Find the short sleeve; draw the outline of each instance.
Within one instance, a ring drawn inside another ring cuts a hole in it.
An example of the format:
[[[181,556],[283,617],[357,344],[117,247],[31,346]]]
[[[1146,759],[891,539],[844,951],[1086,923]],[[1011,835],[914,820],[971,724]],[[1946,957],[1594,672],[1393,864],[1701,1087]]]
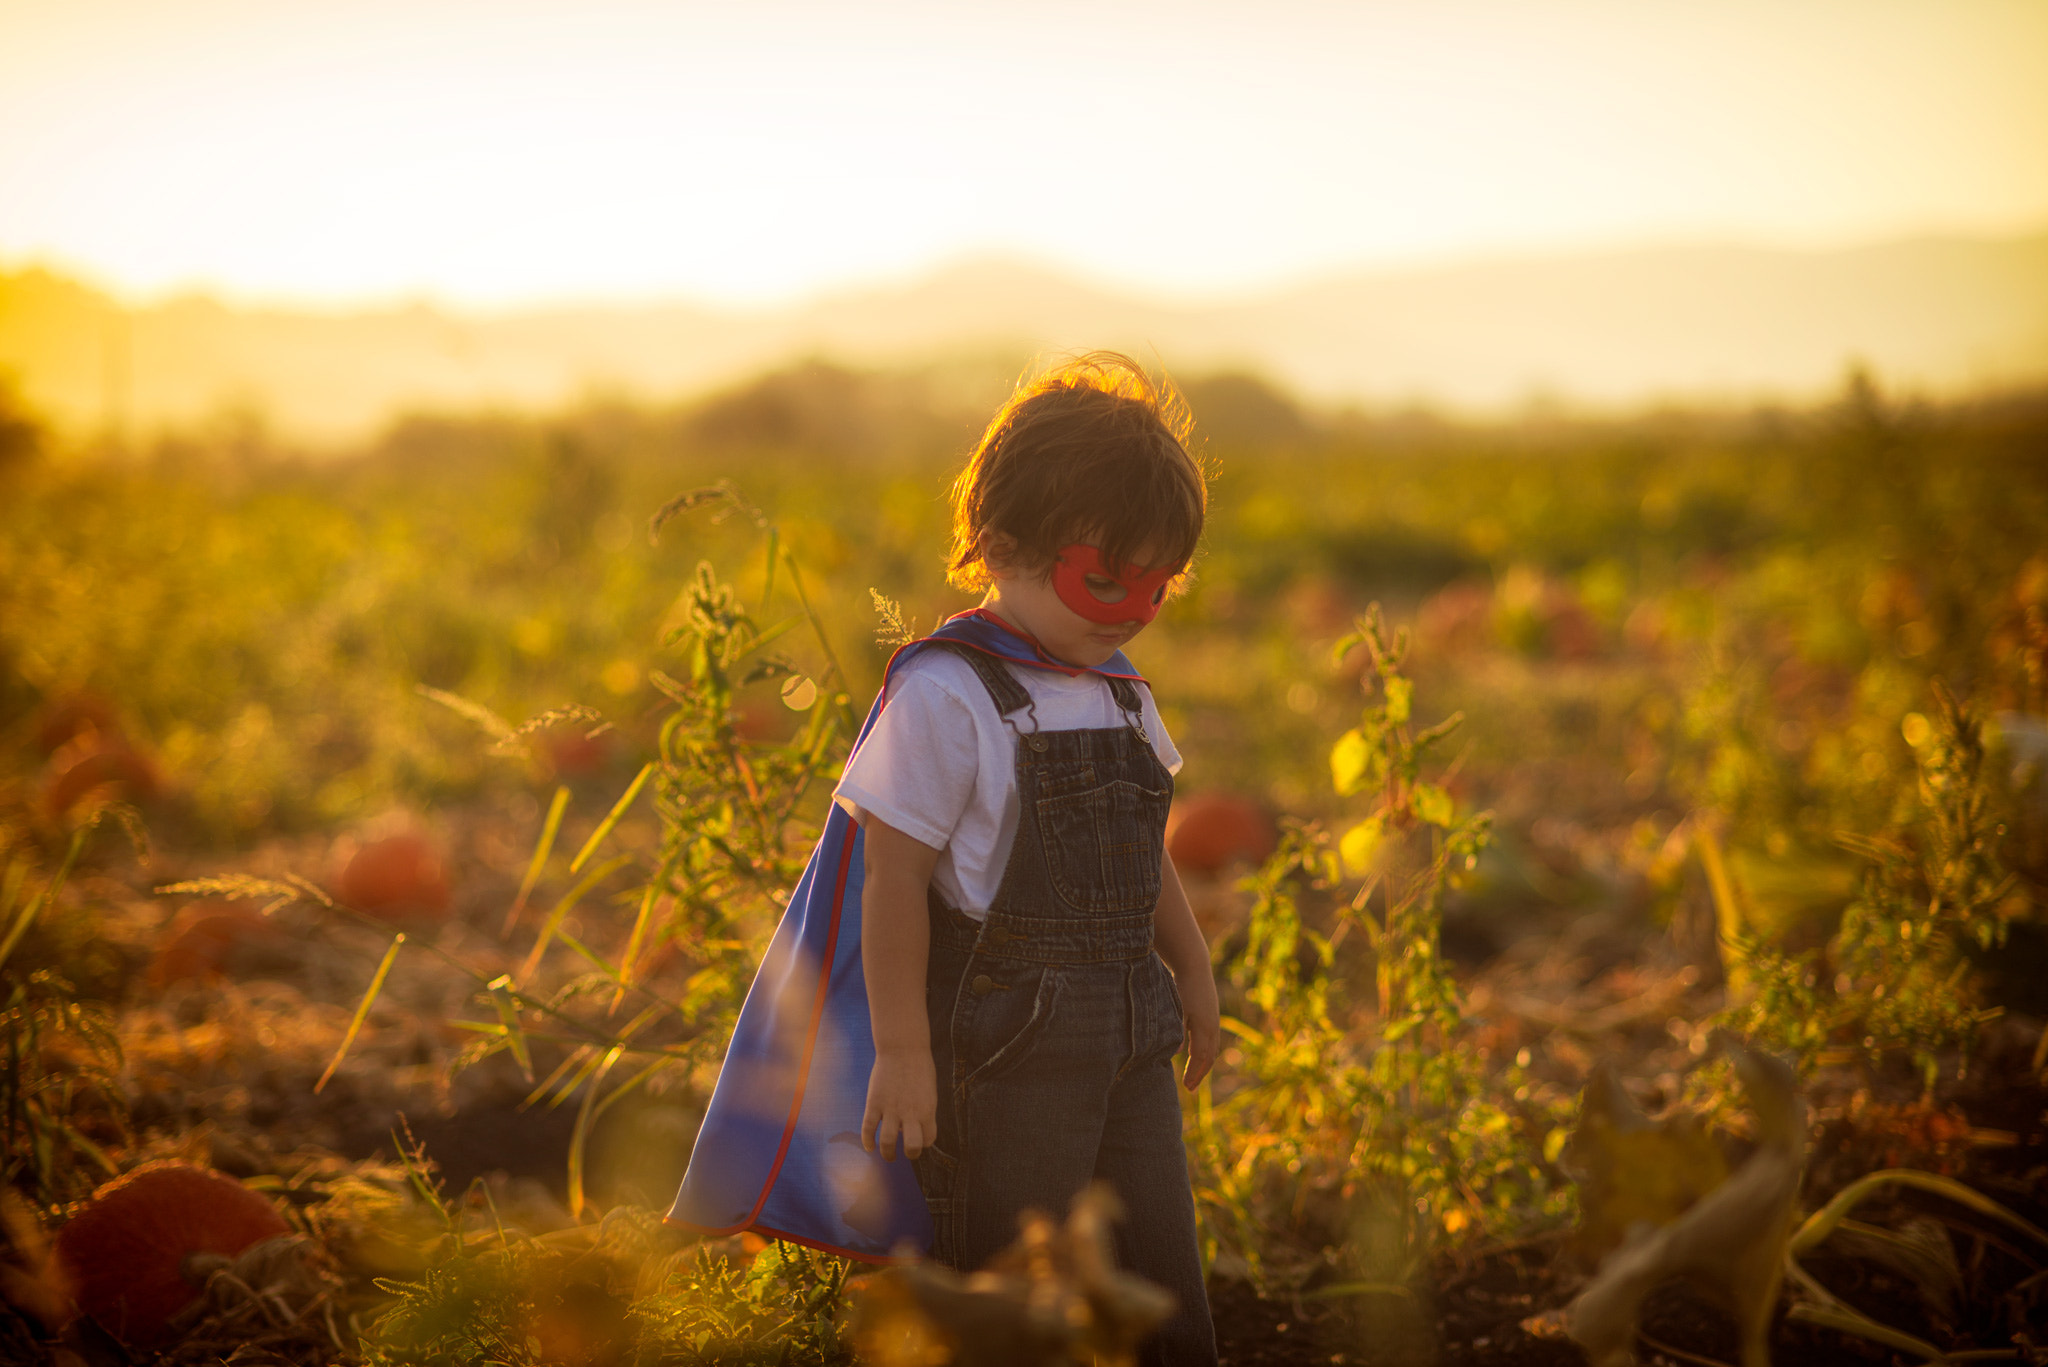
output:
[[[849,762],[833,796],[859,820],[874,817],[934,849],[945,850],[972,798],[979,766],[975,715],[968,705],[929,673],[912,671],[895,683],[873,728]]]
[[[1183,759],[1169,734],[1160,715],[1149,684],[1143,684],[1141,688],[1141,716],[1147,735],[1152,738],[1155,753],[1170,773],[1177,776],[1183,766]]]

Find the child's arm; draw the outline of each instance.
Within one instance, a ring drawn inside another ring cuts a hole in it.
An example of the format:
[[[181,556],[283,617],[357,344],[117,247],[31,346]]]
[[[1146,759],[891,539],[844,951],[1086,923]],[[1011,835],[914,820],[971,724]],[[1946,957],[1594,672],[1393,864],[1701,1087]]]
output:
[[[1174,977],[1186,1018],[1188,1059],[1184,1071],[1184,1085],[1192,1091],[1211,1068],[1220,1046],[1220,1011],[1209,951],[1170,856],[1162,852],[1161,896],[1155,913],[1155,947]]]
[[[876,1053],[861,1130],[863,1147],[893,1161],[899,1133],[905,1157],[916,1158],[936,1138],[936,1087],[926,1007],[926,977],[929,949],[927,890],[939,851],[869,815],[863,824],[865,879],[862,898],[861,952]]]

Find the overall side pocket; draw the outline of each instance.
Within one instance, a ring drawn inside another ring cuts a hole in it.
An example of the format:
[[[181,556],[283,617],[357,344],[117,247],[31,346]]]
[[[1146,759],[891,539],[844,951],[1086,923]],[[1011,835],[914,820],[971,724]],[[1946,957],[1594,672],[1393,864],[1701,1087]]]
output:
[[[1059,995],[1061,981],[1057,972],[1038,966],[1003,966],[978,959],[971,964],[962,985],[950,1033],[957,1083],[956,1101],[973,1087],[1001,1075],[1025,1058],[1048,1027]]]
[[[1129,1020],[1130,1053],[1119,1070],[1119,1077],[1136,1068],[1160,1061],[1170,1062],[1186,1042],[1186,1014],[1174,977],[1156,951],[1131,966],[1126,979]]]

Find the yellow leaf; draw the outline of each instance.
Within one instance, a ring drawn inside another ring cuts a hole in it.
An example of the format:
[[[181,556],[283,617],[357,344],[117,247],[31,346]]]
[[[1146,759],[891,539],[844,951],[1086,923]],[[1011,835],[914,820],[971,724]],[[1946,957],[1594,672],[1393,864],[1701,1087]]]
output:
[[[1758,1146],[1739,1168],[1667,1223],[1650,1231],[1639,1223],[1622,1246],[1612,1251],[1567,1311],[1570,1336],[1585,1348],[1593,1367],[1618,1367],[1631,1362],[1641,1304],[1653,1289],[1678,1276],[1717,1291],[1737,1320],[1742,1367],[1768,1367],[1768,1331],[1783,1272],[1805,1154],[1806,1112],[1790,1067],[1776,1058],[1731,1041],[1726,1046],[1757,1118]],[[1640,1133],[1640,1114],[1624,1103],[1607,1109],[1606,1119],[1625,1133]],[[1627,1167],[1632,1182],[1657,1183],[1639,1157]],[[1684,1180],[1695,1184],[1705,1175],[1694,1159]],[[1680,1140],[1681,1150],[1695,1141]]]
[[[1364,785],[1372,760],[1371,750],[1361,733],[1354,729],[1345,733],[1332,749],[1330,760],[1334,785],[1338,794],[1347,796],[1356,792]]]
[[[518,1004],[514,994],[514,984],[510,974],[502,974],[485,985],[515,1060],[519,1063],[526,1081],[532,1083],[534,1076],[531,1053],[520,1023]]]
[[[1354,826],[1344,833],[1339,842],[1339,853],[1346,873],[1354,877],[1364,877],[1371,869],[1373,857],[1383,840],[1384,826],[1380,819],[1374,818]]]
[[[1638,1110],[1604,1065],[1595,1069],[1583,1092],[1578,1124],[1563,1147],[1565,1163],[1579,1187],[1581,1215],[1575,1240],[1588,1259],[1597,1259],[1624,1243],[1631,1229],[1643,1224],[1653,1228],[1666,1226],[1727,1179],[1728,1165],[1703,1124],[1694,1118],[1678,1114],[1653,1123]]]

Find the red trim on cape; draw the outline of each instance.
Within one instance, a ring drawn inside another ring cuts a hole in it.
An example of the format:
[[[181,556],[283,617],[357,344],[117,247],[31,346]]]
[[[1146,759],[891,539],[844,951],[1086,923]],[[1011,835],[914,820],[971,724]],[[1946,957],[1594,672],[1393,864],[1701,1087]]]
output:
[[[780,1231],[764,1226],[755,1226],[755,1232],[780,1240],[797,1244],[823,1252],[872,1265],[883,1266],[899,1265],[905,1261],[893,1255],[873,1254],[839,1247],[820,1241]]]
[[[892,1255],[877,1254],[849,1249],[759,1225],[737,1227],[729,1231],[713,1230],[665,1215],[662,1223],[668,1226],[714,1237],[725,1237],[750,1229],[756,1233],[870,1265],[881,1266],[901,1265],[904,1260]]]

